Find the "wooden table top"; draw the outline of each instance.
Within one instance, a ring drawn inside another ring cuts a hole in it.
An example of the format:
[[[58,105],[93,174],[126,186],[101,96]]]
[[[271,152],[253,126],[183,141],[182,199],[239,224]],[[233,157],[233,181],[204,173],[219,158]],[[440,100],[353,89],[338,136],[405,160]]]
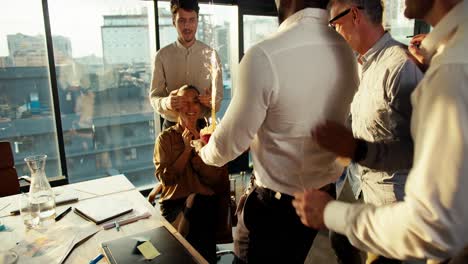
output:
[[[78,204],[82,201],[95,199],[97,203],[101,197],[107,197],[111,199],[124,200],[130,203],[135,211],[143,212],[147,211],[151,213],[151,217],[121,227],[119,232],[115,228],[107,230],[101,230],[85,242],[73,250],[65,262],[66,263],[89,263],[89,261],[101,253],[100,243],[131,235],[158,227],[165,226],[187,249],[198,263],[208,263],[204,259],[176,230],[140,193],[128,180],[124,175],[119,175],[83,182],[53,188],[57,196],[72,194],[79,197],[80,202],[68,205],[57,206],[57,212],[61,212],[69,206],[74,206]],[[24,226],[21,216],[9,216],[9,212],[18,208],[18,195],[5,197],[0,198],[0,220],[9,228],[13,230],[12,232],[1,232],[0,236],[7,238],[5,239],[0,246],[5,245],[13,246],[19,241],[25,238],[29,233]],[[71,225],[78,226],[91,224],[76,214],[71,212],[61,220],[50,225]],[[107,263],[104,259],[99,263]]]

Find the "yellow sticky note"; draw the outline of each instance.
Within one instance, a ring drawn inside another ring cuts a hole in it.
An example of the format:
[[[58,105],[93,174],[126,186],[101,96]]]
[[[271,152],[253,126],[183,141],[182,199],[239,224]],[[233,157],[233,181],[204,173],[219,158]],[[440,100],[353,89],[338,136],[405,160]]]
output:
[[[151,260],[155,258],[160,255],[160,253],[153,245],[150,241],[147,241],[137,247],[138,249],[143,255],[147,260]]]

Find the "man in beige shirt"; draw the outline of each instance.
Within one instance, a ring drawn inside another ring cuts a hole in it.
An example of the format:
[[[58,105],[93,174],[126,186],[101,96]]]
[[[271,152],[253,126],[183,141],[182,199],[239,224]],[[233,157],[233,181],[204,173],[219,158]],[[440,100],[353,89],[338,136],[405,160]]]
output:
[[[156,56],[150,94],[151,103],[156,112],[160,114],[165,120],[163,126],[165,128],[172,126],[177,119],[177,113],[181,107],[185,104],[185,99],[181,96],[177,96],[177,90],[184,85],[191,85],[197,87],[201,95],[199,97],[200,102],[211,110],[212,102],[211,95],[216,93],[215,104],[215,108],[217,112],[220,107],[223,94],[223,89],[221,65],[219,58],[215,50],[200,41],[196,40],[195,36],[197,29],[199,8],[197,0],[171,0],[171,11],[173,15],[173,22],[178,34],[178,39],[173,43],[159,50]],[[208,116],[208,111],[204,116]]]

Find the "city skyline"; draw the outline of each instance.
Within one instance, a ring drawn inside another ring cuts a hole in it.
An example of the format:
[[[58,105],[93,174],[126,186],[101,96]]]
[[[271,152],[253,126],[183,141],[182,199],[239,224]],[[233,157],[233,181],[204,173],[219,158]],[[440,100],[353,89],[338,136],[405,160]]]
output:
[[[70,39],[73,44],[73,58],[78,58],[90,56],[94,56],[103,57],[102,50],[101,26],[104,26],[104,16],[109,15],[128,15],[141,14],[143,8],[147,8],[148,21],[154,21],[155,18],[151,2],[139,2],[137,6],[133,0],[106,0],[94,1],[90,0],[76,1],[49,0],[49,12],[52,35],[61,35]],[[28,1],[29,8],[25,9],[17,2],[8,2],[3,5],[2,16],[0,16],[0,24],[9,26],[7,27],[0,27],[0,57],[4,57],[8,56],[8,48],[6,36],[19,33],[32,36],[44,35],[44,28],[42,11],[42,7],[40,1]],[[201,13],[213,15],[211,21],[214,26],[222,25],[225,19],[231,15],[231,10],[216,9],[215,5],[207,4],[200,4],[201,9]],[[150,45],[155,48],[155,32],[154,23],[149,23]],[[169,2],[158,2],[159,8],[163,8],[169,10]],[[20,13],[23,16],[16,16]]]

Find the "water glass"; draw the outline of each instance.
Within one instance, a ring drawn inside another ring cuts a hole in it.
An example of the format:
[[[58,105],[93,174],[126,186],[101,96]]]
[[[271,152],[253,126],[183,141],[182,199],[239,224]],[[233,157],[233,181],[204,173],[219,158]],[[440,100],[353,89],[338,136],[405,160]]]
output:
[[[25,193],[24,193],[20,195],[19,206],[20,210],[20,214],[27,229],[33,228],[37,228],[39,226],[40,222],[40,218],[39,209],[41,209],[37,206],[32,206],[32,205],[29,194]]]
[[[15,251],[11,250],[4,250],[0,249],[0,264],[16,264],[19,258],[18,254]]]

